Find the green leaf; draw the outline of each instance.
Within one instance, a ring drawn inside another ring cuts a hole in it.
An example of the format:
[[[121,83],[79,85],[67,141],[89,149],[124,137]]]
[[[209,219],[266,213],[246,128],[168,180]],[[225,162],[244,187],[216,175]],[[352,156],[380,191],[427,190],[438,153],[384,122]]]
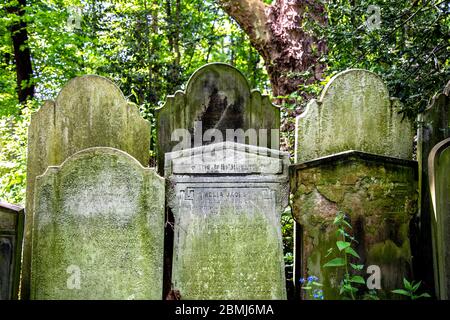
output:
[[[341,251],[349,247],[352,244],[349,242],[341,241],[337,241],[336,244],[339,250],[340,251]]]
[[[337,267],[344,266],[345,264],[345,260],[342,258],[335,258],[323,265],[323,267]]]
[[[350,284],[347,284],[343,286],[344,290],[350,292],[356,293],[358,290],[358,289],[354,287]]]
[[[365,267],[364,266],[363,264],[354,264],[350,263],[351,267],[355,270],[361,270]]]
[[[345,225],[351,229],[352,229],[352,226],[344,219],[343,218],[341,222]]]
[[[349,254],[357,258],[361,258],[360,257],[353,248],[349,247],[348,246],[345,250],[345,253]]]
[[[416,299],[423,298],[431,298],[431,297],[428,293],[424,293],[418,296],[415,296]]]
[[[403,281],[405,289],[407,289],[409,291],[413,290],[412,289],[411,283],[405,278],[403,278]]]
[[[410,293],[408,291],[401,289],[395,289],[397,290],[392,290],[392,292],[398,294],[408,296],[410,296]]]
[[[305,287],[302,287],[302,289],[306,290],[310,290],[313,288],[309,286]]]
[[[333,248],[329,248],[325,257],[327,257],[333,252]]]
[[[334,225],[335,223],[335,225],[339,223],[340,223],[340,222],[343,218],[343,216],[339,213],[338,213],[333,222]]]
[[[351,282],[356,283],[363,284],[364,286],[365,282],[365,281],[363,277],[359,276],[353,276],[350,280]]]
[[[413,285],[412,290],[413,292],[417,291],[417,290],[420,286],[421,285],[421,281],[417,282],[419,283]]]

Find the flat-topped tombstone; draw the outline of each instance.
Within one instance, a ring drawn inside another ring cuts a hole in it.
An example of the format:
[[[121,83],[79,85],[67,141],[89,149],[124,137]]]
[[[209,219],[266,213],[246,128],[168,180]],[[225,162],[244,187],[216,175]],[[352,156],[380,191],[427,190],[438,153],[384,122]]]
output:
[[[100,147],[83,150],[70,157],[60,166],[51,166],[44,174],[36,179],[31,282],[31,299],[162,299],[164,216],[164,180],[156,174],[153,169],[145,168],[135,159],[126,153],[117,149]]]
[[[430,196],[428,164],[428,160],[430,153],[434,146],[445,139],[450,137],[450,81],[444,90],[440,93],[434,96],[426,110],[418,116],[418,132],[417,157],[419,164],[420,212],[420,219],[417,224],[415,232],[418,236],[414,238],[413,249],[413,254],[416,258],[415,263],[416,268],[415,272],[431,290],[433,286],[433,265],[428,262],[433,260],[432,251],[432,239],[435,234],[434,226],[430,223],[433,221],[433,210]],[[434,287],[439,290],[439,285],[435,283]],[[435,274],[438,274],[435,268]],[[439,298],[439,292],[436,293]]]
[[[91,147],[111,147],[125,151],[138,160],[143,166],[147,166],[149,162],[150,126],[148,122],[141,117],[136,106],[127,102],[119,88],[106,78],[92,75],[88,75],[74,78],[65,85],[55,100],[46,102],[32,117],[28,135],[27,184],[26,221],[21,296],[27,298],[29,291],[30,250],[32,235],[33,197],[35,179],[38,175],[42,175],[48,166],[60,165],[68,157],[81,150]]]
[[[221,63],[212,63],[202,67],[193,74],[187,83],[185,91],[178,91],[172,96],[168,96],[165,105],[157,110],[158,154],[158,170],[162,174],[164,166],[164,154],[173,151],[176,146],[182,143],[184,149],[205,145],[212,142],[232,141],[247,144],[251,144],[278,150],[279,146],[280,109],[272,104],[268,96],[262,94],[256,90],[251,90],[247,81],[240,71],[229,65]],[[215,128],[220,134],[221,138],[210,136],[207,131]],[[227,129],[232,130],[243,130],[237,132],[237,139],[232,133],[226,134]]]
[[[20,275],[21,253],[23,232],[24,212],[23,208],[18,206],[0,202],[0,300],[14,300],[18,298],[19,280]]]
[[[435,256],[435,280],[437,289],[436,291],[439,299],[448,300],[450,296],[450,253],[449,249],[450,245],[450,137],[437,144],[430,152],[428,166],[430,190],[433,210],[432,220],[432,224],[434,232],[433,237]]]
[[[405,159],[412,159],[414,131],[411,122],[406,119],[402,120],[402,115],[398,113],[400,104],[398,100],[390,99],[388,89],[380,77],[369,71],[358,69],[351,69],[335,75],[326,86],[318,100],[311,100],[308,104],[305,112],[297,117],[296,124],[296,162],[302,162],[349,150],[354,150]]]
[[[288,154],[278,151],[230,142],[224,142],[166,154],[166,164],[165,171],[169,192],[168,203],[175,217],[175,232],[172,282],[175,289],[179,290],[182,299],[286,299],[283,251],[280,217],[281,213],[288,203]],[[266,156],[269,152],[273,157]]]

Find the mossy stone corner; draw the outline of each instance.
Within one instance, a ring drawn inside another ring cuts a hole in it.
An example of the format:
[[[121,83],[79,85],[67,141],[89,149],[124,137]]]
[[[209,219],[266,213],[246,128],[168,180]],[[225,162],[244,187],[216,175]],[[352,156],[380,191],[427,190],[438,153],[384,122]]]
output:
[[[48,166],[58,166],[69,157],[77,152],[90,147],[108,147],[120,149],[128,153],[144,166],[149,166],[150,124],[140,116],[137,106],[126,101],[124,95],[114,83],[103,77],[92,75],[86,75],[72,79],[62,88],[55,101],[47,101],[32,117],[28,132],[27,186],[26,195],[26,219],[22,277],[21,295],[25,300],[29,295],[29,278],[31,258],[31,253],[34,189],[36,177],[43,174]]]
[[[350,151],[290,166],[290,181],[293,198],[292,206],[294,218],[302,227],[302,256],[296,258],[303,276],[308,275],[318,276],[323,285],[325,299],[340,299],[339,290],[343,272],[335,268],[324,268],[323,265],[335,256],[326,257],[330,248],[336,248],[336,227],[332,224],[338,210],[346,213],[350,219],[353,228],[352,232],[358,242],[354,248],[362,259],[352,261],[367,266],[376,265],[381,268],[381,289],[378,294],[382,298],[393,298],[391,290],[401,288],[403,277],[410,278],[411,272],[411,258],[409,232],[410,221],[417,212],[417,162],[408,160],[404,160],[354,151]],[[361,276],[366,277],[365,268]]]
[[[97,147],[83,150],[70,157],[60,166],[50,166],[45,173],[36,179],[34,213],[32,253],[31,292],[31,299],[162,299],[164,216],[164,181],[153,169],[145,168],[134,158],[124,152],[113,148]]]

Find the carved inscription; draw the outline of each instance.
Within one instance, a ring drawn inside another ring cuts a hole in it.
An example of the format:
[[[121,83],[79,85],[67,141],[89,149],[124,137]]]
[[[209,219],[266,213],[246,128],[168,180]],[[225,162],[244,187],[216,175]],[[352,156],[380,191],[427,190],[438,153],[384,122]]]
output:
[[[192,211],[193,214],[219,214],[223,210],[230,210],[236,214],[240,214],[244,213],[248,214],[256,211],[273,210],[273,204],[275,200],[273,192],[268,188],[263,187],[259,188],[228,188],[200,187],[192,188],[192,187],[180,191],[180,197],[182,201],[193,201],[189,204],[181,206],[194,209]]]

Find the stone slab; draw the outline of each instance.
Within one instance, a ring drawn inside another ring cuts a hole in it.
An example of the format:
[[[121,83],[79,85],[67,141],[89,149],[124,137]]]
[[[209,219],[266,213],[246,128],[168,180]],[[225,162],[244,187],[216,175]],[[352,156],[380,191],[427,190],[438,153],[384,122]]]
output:
[[[225,142],[166,154],[166,177],[168,185],[168,204],[172,210],[175,220],[174,254],[172,272],[173,288],[180,291],[182,299],[286,299],[285,277],[280,216],[288,201],[288,154],[283,152],[230,142]],[[185,164],[191,161],[192,166],[190,170],[185,170]],[[272,157],[262,155],[272,154]]]
[[[145,168],[135,159],[126,153],[115,148],[97,147],[83,150],[70,157],[60,166],[52,166],[36,179],[35,206],[32,254],[31,299],[162,299],[164,224],[164,181],[153,169]]]
[[[55,101],[47,101],[32,117],[28,132],[27,186],[26,207],[27,216],[26,220],[21,295],[26,299],[29,295],[29,280],[31,247],[32,237],[33,205],[35,180],[37,176],[42,175],[48,166],[60,165],[66,159],[78,151],[92,147],[111,147],[125,151],[135,158],[144,166],[148,166],[149,160],[150,134],[150,124],[140,116],[137,106],[126,101],[124,95],[114,83],[103,77],[92,75],[85,75],[71,80],[62,88]]]

